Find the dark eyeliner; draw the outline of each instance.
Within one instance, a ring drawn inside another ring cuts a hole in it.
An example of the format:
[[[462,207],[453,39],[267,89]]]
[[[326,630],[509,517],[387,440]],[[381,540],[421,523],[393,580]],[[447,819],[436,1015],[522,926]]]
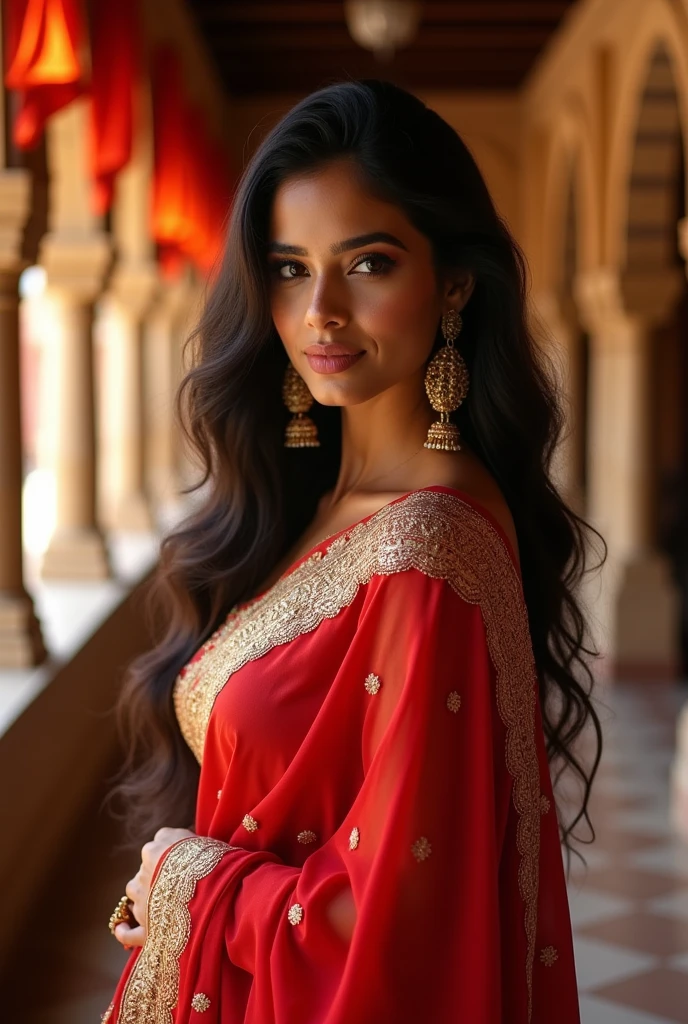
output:
[[[351,263],[347,269],[347,274],[367,261],[377,261],[383,264],[383,268],[376,271],[371,271],[359,276],[372,277],[384,276],[391,268],[395,266],[397,261],[382,252],[371,252],[358,255]],[[300,275],[296,275],[290,278],[282,276],[280,272],[283,267],[295,265],[305,268],[297,259],[286,259],[270,261],[270,273],[274,274],[281,280],[297,280]]]
[[[361,254],[351,263],[348,269],[349,272],[369,260],[375,260],[385,264],[384,269],[377,271],[370,271],[366,274],[360,276],[375,277],[383,276],[387,271],[397,264],[395,260],[383,253],[376,252],[372,253]]]

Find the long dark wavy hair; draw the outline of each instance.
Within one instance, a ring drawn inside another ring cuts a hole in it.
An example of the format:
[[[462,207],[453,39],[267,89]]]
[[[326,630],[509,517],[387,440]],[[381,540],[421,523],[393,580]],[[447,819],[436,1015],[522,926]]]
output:
[[[554,775],[570,765],[582,785],[582,805],[573,820],[559,825],[568,853],[573,827],[584,817],[591,828],[587,805],[601,750],[601,728],[590,697],[593,679],[588,663],[595,654],[576,592],[586,568],[589,532],[602,542],[601,566],[607,554],[603,538],[563,502],[549,474],[553,452],[562,431],[563,419],[550,365],[531,332],[526,315],[526,269],[521,251],[498,215],[474,159],[456,131],[415,96],[385,81],[361,80],[329,85],[297,103],[265,138],[241,176],[231,211],[225,250],[193,337],[194,365],[181,385],[179,401],[187,432],[204,469],[195,512],[165,540],[150,600],[162,627],[158,645],[133,663],[120,696],[119,719],[127,753],[115,792],[124,802],[128,832],[134,843],[147,839],[162,825],[186,826],[192,821],[199,769],[181,736],[173,709],[172,690],[176,675],[237,602],[249,599],[312,520],[319,497],[337,481],[341,451],[341,410],[337,407],[313,407],[321,443],[320,449],[285,449],[283,439],[288,413],[280,397],[287,356],[271,318],[266,257],[271,207],[277,187],[288,178],[342,157],[353,161],[373,195],[395,203],[431,242],[436,268],[464,268],[475,274],[476,287],[463,312],[462,352],[470,371],[471,388],[456,417],[462,435],[496,480],[509,506],[518,535],[524,591],[536,664],[547,748]],[[589,723],[596,746],[592,766],[581,753],[579,741]]]

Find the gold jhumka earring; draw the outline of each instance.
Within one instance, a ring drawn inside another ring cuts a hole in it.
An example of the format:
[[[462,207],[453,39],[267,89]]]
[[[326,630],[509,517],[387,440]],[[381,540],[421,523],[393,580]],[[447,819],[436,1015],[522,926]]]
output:
[[[461,451],[458,427],[449,420],[449,414],[458,408],[466,396],[469,384],[469,375],[464,359],[454,347],[454,341],[458,336],[462,327],[462,319],[458,311],[452,310],[442,316],[441,328],[446,344],[433,358],[428,365],[425,377],[425,386],[428,397],[434,410],[440,413],[440,419],[430,426],[424,448],[448,451]]]
[[[316,425],[311,418],[305,415],[311,407],[314,400],[304,380],[289,361],[286,369],[283,381],[282,392],[283,401],[293,416],[286,427],[285,434],[284,447],[290,448],[313,447],[320,447]]]

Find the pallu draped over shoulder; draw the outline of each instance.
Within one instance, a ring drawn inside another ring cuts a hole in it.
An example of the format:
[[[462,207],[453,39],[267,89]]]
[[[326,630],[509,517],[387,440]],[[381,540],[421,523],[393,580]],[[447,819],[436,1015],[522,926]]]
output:
[[[314,547],[265,592],[233,608],[226,620],[183,670],[174,686],[174,704],[183,735],[201,765],[195,833],[170,847],[157,866],[149,898],[147,942],[130,956],[105,1019],[114,1024],[456,1024],[580,1024],[570,923],[556,812],[544,743],[536,672],[519,569],[503,527],[474,498],[453,488],[434,486],[409,493]],[[348,893],[356,909],[350,939],[335,931],[327,912],[331,901]]]

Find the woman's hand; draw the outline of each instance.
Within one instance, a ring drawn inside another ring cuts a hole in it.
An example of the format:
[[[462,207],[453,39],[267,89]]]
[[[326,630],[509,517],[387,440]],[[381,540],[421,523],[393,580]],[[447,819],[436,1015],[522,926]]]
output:
[[[126,948],[143,945],[146,937],[146,915],[148,898],[152,879],[159,861],[169,848],[179,840],[196,835],[191,830],[176,828],[162,828],[156,832],[154,839],[143,846],[141,851],[142,861],[139,871],[127,884],[125,891],[127,896],[133,903],[131,910],[136,920],[133,924],[121,923],[116,926],[114,932],[116,938]]]

